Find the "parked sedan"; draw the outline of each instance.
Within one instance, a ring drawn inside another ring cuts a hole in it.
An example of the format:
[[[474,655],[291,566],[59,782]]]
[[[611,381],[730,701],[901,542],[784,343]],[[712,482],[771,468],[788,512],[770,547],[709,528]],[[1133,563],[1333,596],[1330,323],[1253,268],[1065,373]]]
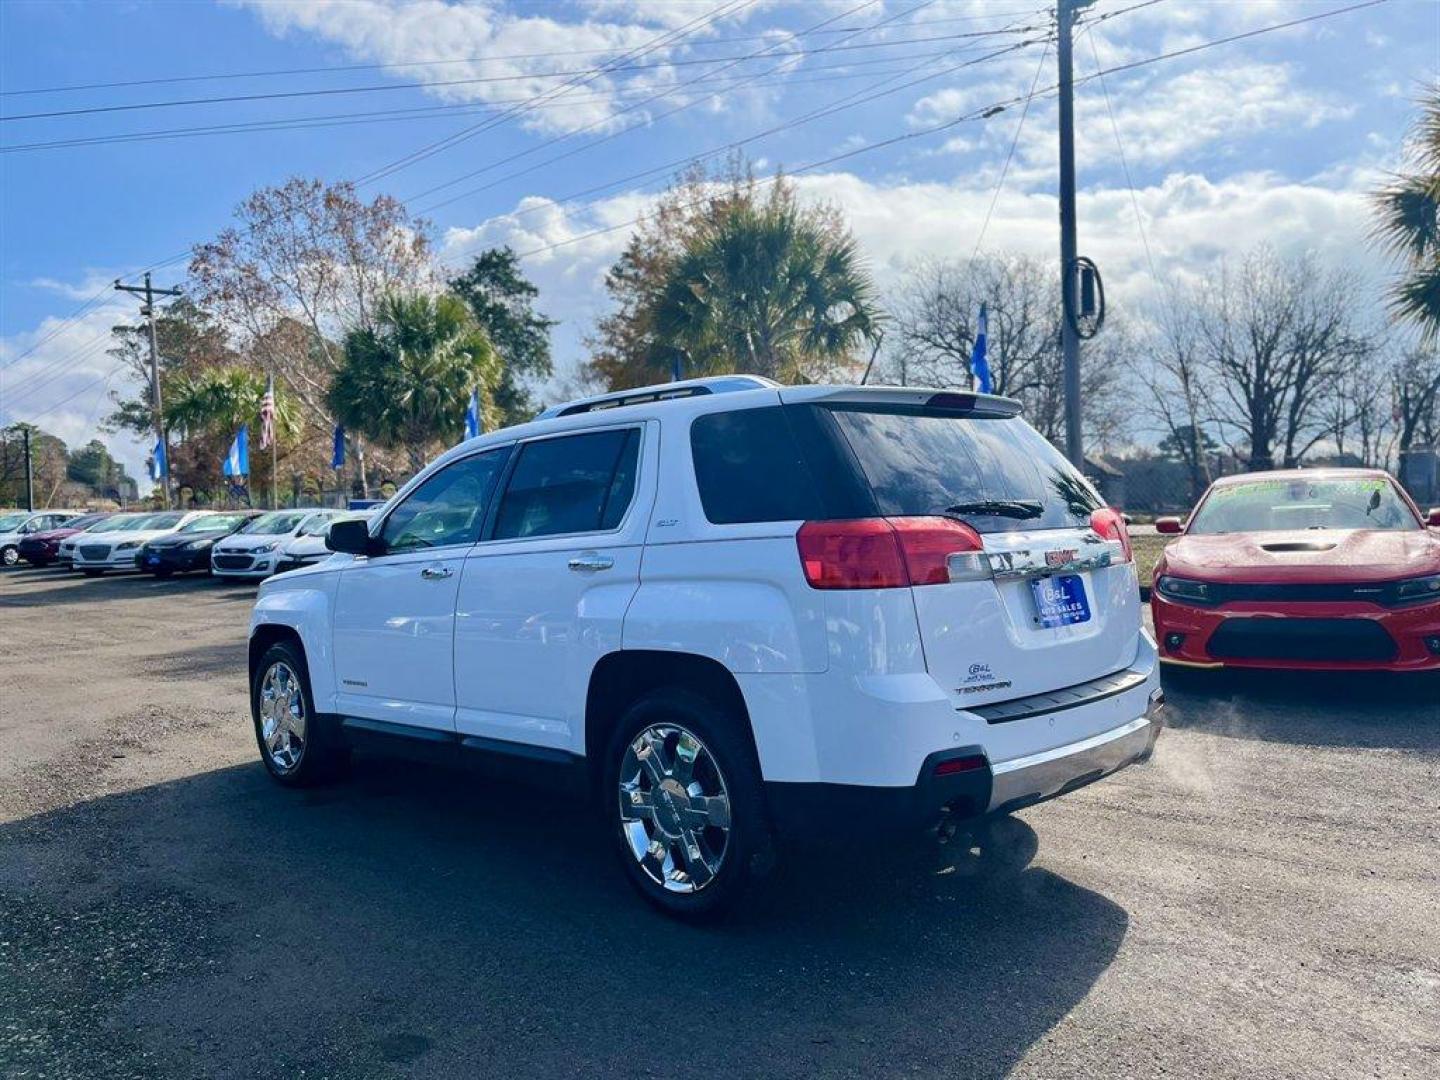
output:
[[[58,545],[56,562],[59,566],[69,569],[73,568],[76,547],[81,543],[86,543],[110,533],[130,527],[141,519],[150,516],[150,512],[135,512],[131,511],[111,514],[75,533],[62,539]]]
[[[1157,532],[1181,535],[1166,548],[1156,569],[1151,610],[1163,661],[1181,666],[1405,671],[1440,670],[1440,535],[1425,525],[1440,525],[1440,510],[1423,514],[1388,474],[1377,470],[1328,469],[1279,471],[1224,478],[1210,487],[1186,525],[1175,518],[1157,520]]]
[[[124,523],[113,532],[92,537],[88,533],[75,545],[73,567],[88,576],[99,576],[108,571],[136,571],[141,547],[147,542],[172,533],[195,519],[211,515],[210,511],[183,511],[177,510],[139,515],[136,519]]]
[[[280,549],[284,544],[301,535],[304,530],[346,515],[345,511],[330,509],[303,509],[272,511],[259,516],[213,547],[211,553],[211,570],[215,576],[259,580],[274,574],[280,562]]]
[[[65,520],[62,525],[30,534],[21,541],[18,547],[19,556],[33,566],[41,568],[61,562],[60,547],[63,540],[114,516],[108,512],[96,512]]]
[[[325,543],[332,525],[341,520],[357,520],[368,521],[377,511],[370,509],[359,511],[348,511],[338,516],[329,518],[316,518],[302,527],[299,534],[281,545],[276,573],[282,572],[320,563],[334,554]]]
[[[168,578],[174,574],[195,571],[210,572],[210,552],[217,541],[230,535],[258,516],[260,511],[244,511],[217,513],[197,518],[172,533],[147,542],[140,549],[139,565],[141,570],[152,573],[158,578]]]
[[[27,537],[62,526],[65,522],[81,516],[82,511],[68,510],[13,511],[0,516],[0,565],[7,567],[15,566],[20,560],[19,546]]]

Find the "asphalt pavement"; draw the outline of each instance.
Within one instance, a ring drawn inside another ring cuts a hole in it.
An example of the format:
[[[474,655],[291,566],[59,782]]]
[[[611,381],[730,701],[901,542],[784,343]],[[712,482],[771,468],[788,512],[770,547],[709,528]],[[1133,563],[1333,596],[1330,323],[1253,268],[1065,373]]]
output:
[[[629,890],[584,805],[566,792],[364,758],[346,783],[301,793],[274,786],[258,763],[246,703],[244,633],[253,590],[193,579],[86,578],[19,569],[0,576],[0,1077],[1026,1076],[1429,1077],[1440,1075],[1440,700],[1436,686],[1353,679],[1198,680],[1170,688],[1169,724],[1152,762],[1007,821],[979,843],[924,853],[843,849],[794,852],[746,909],[721,926],[694,929],[652,914]]]

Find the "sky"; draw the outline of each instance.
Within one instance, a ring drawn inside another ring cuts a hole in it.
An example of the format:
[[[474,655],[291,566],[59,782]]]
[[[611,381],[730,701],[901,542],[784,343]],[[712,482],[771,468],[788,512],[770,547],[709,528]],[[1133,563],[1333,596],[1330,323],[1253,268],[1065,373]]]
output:
[[[235,205],[252,190],[296,175],[361,181],[361,194],[391,193],[431,222],[441,265],[454,270],[487,246],[508,244],[521,254],[555,330],[557,376],[541,395],[553,400],[574,389],[585,334],[607,307],[602,280],[637,219],[682,163],[742,149],[764,174],[783,167],[805,198],[830,200],[844,211],[882,291],[894,289],[917,260],[1015,250],[1053,259],[1057,249],[1055,51],[1046,43],[1051,11],[1027,0],[191,0],[3,0],[0,4],[0,425],[31,420],[76,446],[94,437],[115,396],[137,390],[105,351],[110,325],[137,317],[135,299],[108,287],[153,266],[157,286],[184,285],[185,253],[226,226]],[[1391,0],[1346,12],[1353,0],[1097,0],[1082,13],[1075,49],[1080,251],[1099,263],[1115,310],[1138,307],[1171,280],[1202,280],[1219,262],[1261,243],[1350,265],[1377,282],[1386,267],[1370,243],[1366,193],[1399,164],[1419,87],[1440,77],[1440,0]],[[144,441],[104,436],[135,476],[143,474]]]

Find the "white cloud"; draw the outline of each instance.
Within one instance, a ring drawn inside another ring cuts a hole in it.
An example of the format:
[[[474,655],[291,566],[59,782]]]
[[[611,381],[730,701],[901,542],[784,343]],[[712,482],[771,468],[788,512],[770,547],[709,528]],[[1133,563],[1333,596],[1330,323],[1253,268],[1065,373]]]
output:
[[[49,316],[29,330],[0,339],[0,427],[19,421],[32,422],[64,440],[72,449],[100,436],[132,475],[144,481],[144,461],[149,448],[129,436],[98,435],[97,424],[113,407],[109,392],[116,391],[127,397],[139,389],[137,382],[108,353],[111,326],[136,318],[133,298],[116,296],[99,304],[71,323],[61,316]],[[47,282],[47,286],[79,298],[93,298],[102,282],[88,280],[77,283]]]
[[[630,0],[592,0],[582,7],[595,17],[565,22],[548,14],[519,13],[494,0],[461,3],[454,0],[230,0],[251,9],[273,35],[305,34],[338,46],[353,60],[393,65],[426,64],[391,69],[389,76],[414,81],[442,100],[457,102],[506,102],[537,95],[556,94],[574,102],[566,107],[529,110],[520,119],[525,126],[547,132],[571,132],[596,126],[602,131],[615,121],[623,90],[663,90],[678,83],[677,71],[663,62],[682,53],[688,41],[700,40],[754,13],[755,7],[742,7],[715,22],[682,32],[634,62],[646,66],[642,71],[619,71],[603,76],[556,75],[602,65],[659,40],[700,16],[705,9],[678,0],[668,3],[637,3]]]

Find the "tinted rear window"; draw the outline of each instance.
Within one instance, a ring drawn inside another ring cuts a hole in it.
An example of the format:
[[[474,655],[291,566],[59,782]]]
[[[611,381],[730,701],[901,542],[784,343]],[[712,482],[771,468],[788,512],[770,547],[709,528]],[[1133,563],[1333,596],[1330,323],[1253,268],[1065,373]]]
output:
[[[982,533],[1087,526],[1092,512],[1102,504],[1091,487],[1052,445],[1021,419],[975,418],[918,410],[884,410],[831,407],[831,413],[871,487],[879,512],[888,516],[950,514],[964,519]],[[987,502],[1015,504],[1007,510],[978,508]]]
[[[691,441],[697,484],[706,518],[713,524],[726,524],[814,519],[828,517],[821,493],[802,453],[799,439],[783,406],[706,414],[695,419],[691,428]]]
[[[495,540],[569,534],[615,529],[619,524],[633,497],[639,442],[639,429],[620,429],[540,440],[524,444],[501,503],[494,531]]]

